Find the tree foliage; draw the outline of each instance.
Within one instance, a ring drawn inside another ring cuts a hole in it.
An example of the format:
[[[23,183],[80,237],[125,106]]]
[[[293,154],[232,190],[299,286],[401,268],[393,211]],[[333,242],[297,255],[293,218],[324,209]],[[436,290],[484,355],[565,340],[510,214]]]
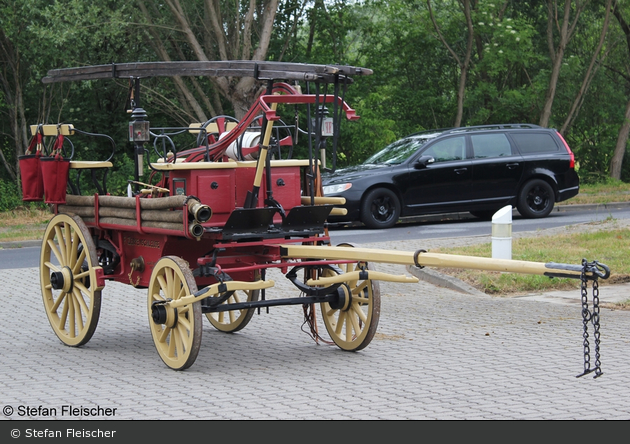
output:
[[[112,193],[123,188],[132,163],[126,139],[128,82],[124,81],[91,81],[45,85],[40,82],[49,69],[120,62],[171,60],[269,60],[366,66],[375,74],[357,80],[348,90],[346,99],[362,118],[358,122],[342,123],[338,165],[357,163],[399,137],[425,129],[465,125],[522,122],[559,128],[574,151],[582,181],[595,181],[608,175],[630,181],[630,166],[626,154],[630,119],[630,3],[626,0],[561,0],[527,1],[505,0],[228,0],[137,0],[133,3],[120,0],[0,0],[0,179],[15,183],[19,179],[17,159],[28,145],[30,124],[70,122],[85,131],[110,134],[117,142]],[[240,118],[264,86],[254,79],[214,78],[163,78],[144,81],[142,102],[156,126],[184,125],[226,113]],[[89,137],[76,142],[76,157],[88,159],[106,158],[111,148],[102,140]]]

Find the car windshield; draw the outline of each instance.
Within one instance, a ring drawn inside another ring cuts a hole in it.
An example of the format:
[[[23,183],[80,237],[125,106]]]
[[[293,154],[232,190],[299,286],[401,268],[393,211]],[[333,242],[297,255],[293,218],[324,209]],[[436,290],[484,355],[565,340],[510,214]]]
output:
[[[388,165],[399,164],[403,162],[419,149],[424,143],[438,135],[437,132],[433,134],[427,134],[401,139],[387,146],[383,149],[373,155],[363,162],[364,165],[373,164],[383,164]]]

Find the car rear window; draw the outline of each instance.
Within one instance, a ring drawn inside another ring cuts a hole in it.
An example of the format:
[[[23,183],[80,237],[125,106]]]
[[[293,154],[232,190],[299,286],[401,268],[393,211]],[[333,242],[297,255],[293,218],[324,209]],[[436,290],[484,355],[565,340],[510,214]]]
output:
[[[511,136],[522,154],[529,154],[549,152],[556,152],[560,151],[560,147],[556,143],[551,134],[545,133],[528,133],[512,133]]]
[[[505,134],[501,133],[496,134],[480,134],[471,136],[474,154],[474,158],[483,158],[506,157],[512,155],[512,148]]]

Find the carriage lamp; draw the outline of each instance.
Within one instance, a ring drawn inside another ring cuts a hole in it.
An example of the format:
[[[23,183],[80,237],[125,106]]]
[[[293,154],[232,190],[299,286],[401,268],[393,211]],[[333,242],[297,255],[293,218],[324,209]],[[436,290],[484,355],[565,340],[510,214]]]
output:
[[[332,117],[328,117],[329,113],[328,109],[324,106],[320,106],[317,111],[320,127],[315,131],[320,131],[321,138],[319,147],[320,151],[320,159],[322,163],[322,168],[326,169],[326,138],[334,136],[334,121]],[[312,117],[312,123],[315,128],[316,125],[316,119]]]
[[[146,121],[147,115],[143,108],[135,108],[131,114],[132,119],[129,125],[129,141],[134,142],[146,142],[150,141],[150,123],[147,119]]]
[[[147,119],[146,121],[147,115],[143,108],[135,108],[132,113],[132,119],[129,124],[129,140],[135,144],[136,176],[136,180],[143,175],[143,154],[144,152],[143,143],[150,141],[150,123]]]

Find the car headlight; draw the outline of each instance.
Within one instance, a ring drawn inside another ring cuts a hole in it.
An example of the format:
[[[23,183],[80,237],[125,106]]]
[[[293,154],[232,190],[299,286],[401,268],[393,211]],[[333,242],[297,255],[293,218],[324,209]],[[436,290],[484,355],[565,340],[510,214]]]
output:
[[[341,193],[351,188],[352,187],[352,183],[345,183],[341,184],[338,184],[323,186],[323,192],[325,196],[330,195]]]

